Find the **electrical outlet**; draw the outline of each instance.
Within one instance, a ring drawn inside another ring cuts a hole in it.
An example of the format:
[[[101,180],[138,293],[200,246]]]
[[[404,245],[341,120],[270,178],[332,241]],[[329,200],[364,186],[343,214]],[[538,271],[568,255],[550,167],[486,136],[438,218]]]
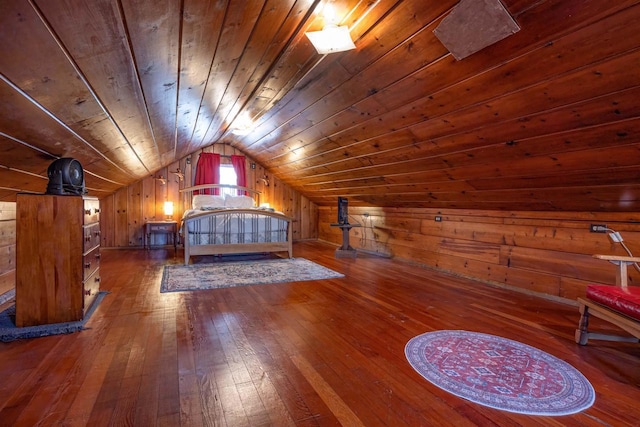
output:
[[[441,222],[442,221],[442,217],[438,215],[439,216],[435,216],[434,220],[437,222]]]
[[[590,232],[597,233],[606,233],[607,229],[607,228],[606,224],[590,224]]]

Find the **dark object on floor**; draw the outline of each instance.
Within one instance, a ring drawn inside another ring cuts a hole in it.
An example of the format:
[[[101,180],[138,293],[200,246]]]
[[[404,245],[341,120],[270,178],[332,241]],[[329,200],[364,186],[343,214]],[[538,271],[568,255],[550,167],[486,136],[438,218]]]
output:
[[[89,319],[101,301],[108,292],[104,291],[100,291],[91,307],[87,312],[84,318],[79,321],[24,327],[15,327],[15,304],[0,313],[0,341],[4,342],[8,342],[20,339],[27,339],[55,335],[72,333],[87,329],[84,325]]]

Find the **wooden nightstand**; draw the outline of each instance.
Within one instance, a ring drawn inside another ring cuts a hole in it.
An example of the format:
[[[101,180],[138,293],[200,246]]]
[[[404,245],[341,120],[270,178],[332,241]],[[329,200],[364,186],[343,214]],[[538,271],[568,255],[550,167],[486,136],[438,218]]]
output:
[[[147,221],[144,226],[144,248],[149,249],[151,245],[151,234],[163,234],[167,235],[167,243],[170,241],[168,236],[172,236],[173,241],[174,249],[177,253],[178,232],[178,228],[177,221]]]

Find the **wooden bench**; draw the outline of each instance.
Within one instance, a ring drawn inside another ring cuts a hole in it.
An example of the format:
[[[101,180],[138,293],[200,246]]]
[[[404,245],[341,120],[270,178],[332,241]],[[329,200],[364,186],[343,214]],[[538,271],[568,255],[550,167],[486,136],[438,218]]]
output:
[[[584,345],[591,339],[632,342],[640,342],[640,287],[634,286],[628,286],[628,277],[627,266],[640,261],[640,258],[608,255],[594,255],[594,257],[612,262],[618,266],[616,274],[616,286],[602,285],[588,285],[586,298],[578,298],[579,308],[581,315],[578,328],[575,333],[575,342]],[[589,320],[590,314],[615,325],[629,333],[632,337],[592,332],[588,331]]]

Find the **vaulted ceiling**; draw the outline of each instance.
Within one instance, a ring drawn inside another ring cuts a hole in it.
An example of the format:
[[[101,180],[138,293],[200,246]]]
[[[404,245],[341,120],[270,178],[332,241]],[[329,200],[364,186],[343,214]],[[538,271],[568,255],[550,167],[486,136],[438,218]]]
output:
[[[14,200],[18,191],[44,192],[48,166],[57,157],[73,157],[82,162],[90,195],[103,196],[147,176],[194,151],[217,142],[236,147],[319,205],[333,204],[337,196],[348,196],[353,205],[479,209],[590,211],[636,211],[640,210],[640,1],[564,0],[501,0],[521,31],[458,61],[432,32],[457,4],[458,0],[334,0],[358,48],[325,56],[317,54],[303,33],[323,27],[316,0],[1,0],[0,5],[0,200]],[[255,121],[244,135],[235,132],[243,115]],[[460,31],[475,34],[477,22],[463,23]]]

